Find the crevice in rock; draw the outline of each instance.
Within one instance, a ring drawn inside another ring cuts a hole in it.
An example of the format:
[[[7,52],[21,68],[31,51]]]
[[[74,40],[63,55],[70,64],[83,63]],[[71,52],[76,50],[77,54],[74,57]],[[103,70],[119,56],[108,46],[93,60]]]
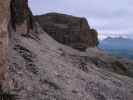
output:
[[[60,89],[60,87],[55,83],[47,79],[48,80],[44,79],[46,80],[40,80],[42,84],[48,84],[48,85],[56,90]]]
[[[34,74],[38,74],[38,71],[36,65],[34,63],[34,59],[32,58],[35,58],[35,55],[30,51],[26,48],[22,47],[24,46],[17,45],[13,48],[24,58],[25,61],[27,70],[33,73]]]

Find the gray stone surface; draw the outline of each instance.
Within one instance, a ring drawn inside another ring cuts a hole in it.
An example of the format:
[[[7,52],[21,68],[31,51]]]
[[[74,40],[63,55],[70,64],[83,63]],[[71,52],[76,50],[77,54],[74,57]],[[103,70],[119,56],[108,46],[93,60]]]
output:
[[[18,100],[132,100],[133,96],[133,79],[126,76],[123,76],[110,71],[110,69],[104,69],[102,66],[98,67],[95,63],[90,60],[85,60],[87,56],[89,58],[97,57],[102,59],[103,56],[106,60],[113,60],[113,57],[108,56],[104,53],[95,48],[91,48],[86,51],[88,52],[80,52],[69,47],[64,45],[60,44],[54,40],[38,26],[39,35],[38,33],[39,40],[31,38],[23,37],[22,33],[14,33],[10,39],[10,65],[9,69],[10,78],[13,84],[12,87],[12,92],[18,95]]]

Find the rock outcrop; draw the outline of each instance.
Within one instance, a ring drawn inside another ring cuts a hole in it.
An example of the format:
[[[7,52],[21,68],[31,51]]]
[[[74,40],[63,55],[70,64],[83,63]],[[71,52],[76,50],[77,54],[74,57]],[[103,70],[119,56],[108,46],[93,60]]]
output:
[[[9,17],[10,13],[9,8],[10,0],[1,0],[0,3],[0,88],[3,83],[3,81],[7,80],[7,75],[6,75],[8,64],[7,60],[8,48],[8,29]]]
[[[98,37],[97,39],[98,32],[97,34],[96,30],[90,28],[90,26],[88,24],[87,20],[85,18],[81,18],[68,15],[55,13],[48,13],[48,14],[36,16],[35,17],[41,26],[44,30],[45,31],[56,40],[61,43],[72,47],[79,50],[84,51],[87,49],[85,48],[91,47],[95,47],[98,43]]]
[[[9,79],[12,80],[12,85],[9,92],[15,94],[17,100],[132,100],[133,96],[133,78],[126,76],[124,72],[125,68],[121,68],[121,64],[117,62],[111,65],[106,68],[106,65],[112,62],[118,61],[118,59],[110,56],[99,50],[95,48],[90,48],[85,52],[81,52],[68,46],[59,43],[48,35],[40,26],[41,25],[36,24],[37,34],[35,30],[28,33],[24,31],[19,32],[17,28],[23,29],[23,27],[16,27],[16,31],[12,30],[9,31],[10,37],[6,37],[9,42],[4,46],[8,47],[8,54],[9,67],[8,69]],[[132,66],[133,61],[126,61],[128,62],[127,67],[129,64]],[[8,34],[7,29],[7,23],[5,23],[5,29]],[[2,18],[7,20],[7,14]],[[120,69],[122,72],[120,73],[116,72]],[[120,62],[126,62],[121,60],[120,60]],[[6,40],[2,40],[3,43]],[[6,49],[0,49],[2,51]],[[4,54],[3,57],[7,57]],[[0,19],[1,17],[3,15],[0,15]],[[116,71],[112,69],[118,70]],[[4,2],[7,0],[3,1]],[[2,32],[2,27],[1,30]]]
[[[23,25],[24,29],[22,30],[21,31],[21,32],[24,31],[28,33],[31,31],[29,30],[33,30],[33,25],[34,27],[33,22],[33,18],[32,13],[29,8],[28,5],[28,0],[11,0],[10,5],[11,19],[11,26],[14,30],[15,32],[17,28],[18,30],[19,28],[17,27],[22,27]]]

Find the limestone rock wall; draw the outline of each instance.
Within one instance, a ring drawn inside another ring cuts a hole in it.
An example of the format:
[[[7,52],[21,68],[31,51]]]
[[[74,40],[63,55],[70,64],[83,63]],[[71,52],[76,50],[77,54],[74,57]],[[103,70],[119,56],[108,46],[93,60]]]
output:
[[[85,48],[91,47],[95,47],[98,43],[98,36],[97,36],[98,34],[96,30],[90,28],[90,26],[88,24],[87,20],[85,18],[81,18],[68,15],[55,13],[48,13],[48,14],[37,16],[35,16],[36,19],[40,24],[44,30],[45,31],[56,40],[61,43],[72,47],[79,50],[84,51],[87,49]]]
[[[0,0],[0,85],[2,85],[3,81],[6,80],[6,75],[8,64],[7,58],[8,44],[8,25],[10,12],[9,9],[10,0]]]

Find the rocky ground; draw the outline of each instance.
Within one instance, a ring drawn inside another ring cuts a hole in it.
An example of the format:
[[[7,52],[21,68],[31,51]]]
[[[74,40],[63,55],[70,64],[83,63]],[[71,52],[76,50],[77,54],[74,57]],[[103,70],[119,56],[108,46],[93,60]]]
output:
[[[35,37],[32,33],[29,37],[25,37],[24,33],[13,32],[10,39],[10,63],[9,72],[10,78],[13,82],[12,91],[18,95],[18,100],[132,100],[133,96],[133,79],[127,76],[122,75],[112,72],[114,66],[110,67],[110,68],[106,68],[106,64],[110,64],[106,62],[104,66],[95,63],[102,61],[98,59],[103,59],[109,62],[114,61],[116,58],[111,57],[101,52],[95,48],[88,49],[87,52],[81,52],[59,43],[53,39],[45,32],[38,26],[38,32]],[[117,69],[123,74],[120,70],[125,71],[122,67]]]

